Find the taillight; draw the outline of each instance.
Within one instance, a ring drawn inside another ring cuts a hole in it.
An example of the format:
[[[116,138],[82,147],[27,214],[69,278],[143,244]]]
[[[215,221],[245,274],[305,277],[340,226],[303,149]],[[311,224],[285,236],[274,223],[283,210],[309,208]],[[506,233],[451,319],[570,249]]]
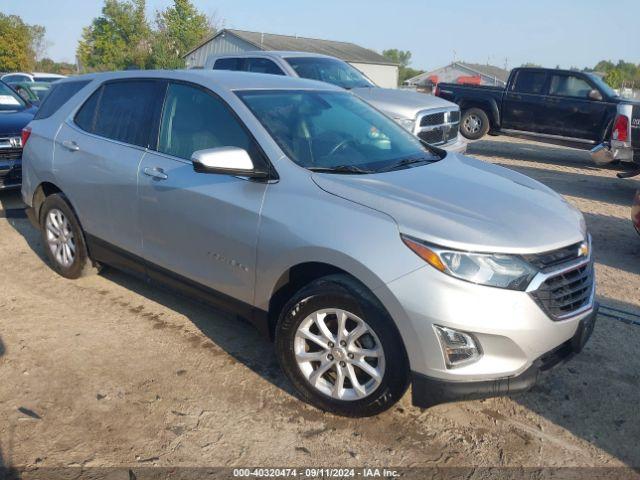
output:
[[[439,96],[440,92],[439,84],[436,84],[435,88],[434,93],[435,96]]]
[[[30,127],[26,127],[22,129],[21,134],[21,139],[22,147],[24,148],[30,136],[32,131]]]
[[[615,120],[611,138],[618,141],[625,142],[628,140],[628,133],[629,121],[627,116],[623,115],[618,115]]]

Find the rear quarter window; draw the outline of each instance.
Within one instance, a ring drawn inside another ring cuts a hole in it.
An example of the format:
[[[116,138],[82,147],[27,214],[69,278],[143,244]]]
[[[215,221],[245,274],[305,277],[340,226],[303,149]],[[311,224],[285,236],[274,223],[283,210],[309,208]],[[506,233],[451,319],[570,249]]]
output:
[[[546,72],[528,71],[519,71],[512,90],[519,93],[542,94],[547,76]]]
[[[149,147],[154,141],[160,111],[163,101],[165,82],[153,80],[137,80],[112,81],[103,85],[88,99],[78,112],[75,118],[75,123],[82,129],[90,133],[121,142],[142,147]]]
[[[241,58],[222,58],[215,61],[213,68],[215,70],[229,70],[236,71],[241,70],[242,66]]]
[[[54,114],[68,101],[78,92],[83,88],[90,83],[90,80],[84,80],[82,81],[75,81],[60,83],[53,86],[46,96],[34,118],[36,120],[45,119],[50,117]]]

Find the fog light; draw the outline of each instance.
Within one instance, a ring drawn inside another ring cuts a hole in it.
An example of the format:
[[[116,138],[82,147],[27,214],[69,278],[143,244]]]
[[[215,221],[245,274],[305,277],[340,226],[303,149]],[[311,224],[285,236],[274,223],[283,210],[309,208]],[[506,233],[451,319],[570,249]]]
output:
[[[434,325],[444,356],[447,368],[453,368],[479,360],[482,354],[479,342],[470,334],[445,327]]]

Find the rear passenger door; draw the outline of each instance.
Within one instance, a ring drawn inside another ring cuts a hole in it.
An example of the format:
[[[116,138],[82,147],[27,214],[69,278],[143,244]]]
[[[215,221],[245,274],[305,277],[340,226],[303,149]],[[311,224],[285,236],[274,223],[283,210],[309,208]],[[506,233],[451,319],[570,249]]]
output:
[[[594,100],[589,98],[589,93],[595,87],[581,76],[561,72],[551,74],[547,99],[547,105],[548,123],[551,129],[550,133],[573,139],[579,139],[587,143],[595,143],[599,141],[608,106],[607,102],[603,100]]]
[[[135,254],[141,254],[141,237],[137,204],[137,174],[140,162],[156,131],[166,82],[152,79],[127,79],[104,83],[90,96],[73,117],[63,124],[55,140],[54,169],[65,174],[59,176],[64,184],[60,186],[68,196],[76,209],[84,229],[88,235]]]
[[[517,72],[513,83],[508,87],[503,96],[501,128],[528,132],[545,133],[547,128],[545,118],[545,88],[548,74],[544,71],[528,70],[521,70]]]
[[[246,304],[253,303],[257,236],[260,210],[267,184],[232,175],[195,173],[190,157],[195,151],[217,147],[232,146],[243,148],[249,153],[255,164],[266,161],[255,141],[222,99],[202,87],[186,83],[171,82],[167,90],[156,151],[149,152],[142,161],[139,176],[139,200],[145,259],[161,268],[149,268],[149,274],[165,281],[183,277],[227,295]]]

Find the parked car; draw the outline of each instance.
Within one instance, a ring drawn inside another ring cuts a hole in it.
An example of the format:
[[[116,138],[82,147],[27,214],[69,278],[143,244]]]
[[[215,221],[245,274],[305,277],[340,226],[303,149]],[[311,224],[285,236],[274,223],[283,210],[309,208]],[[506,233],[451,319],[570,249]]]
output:
[[[37,109],[29,102],[25,100],[6,84],[0,81],[0,190],[5,189],[19,187],[21,183],[22,129],[31,121]]]
[[[460,110],[456,105],[433,96],[405,90],[381,88],[377,86],[361,72],[349,64],[336,58],[324,55],[302,52],[270,51],[254,51],[230,55],[210,55],[206,61],[205,69],[242,71],[290,76],[326,82],[347,89],[388,115],[405,128],[431,145],[438,146],[447,150],[462,153],[466,151],[467,144],[459,134]]]
[[[30,73],[20,72],[13,72],[11,73],[7,73],[0,76],[0,80],[1,80],[7,83],[32,82],[41,82],[52,83],[67,77],[66,76],[57,74],[49,73],[34,72]]]
[[[23,98],[32,104],[38,106],[48,93],[51,88],[52,84],[44,82],[5,82],[10,86]]]
[[[593,160],[603,164],[614,160],[629,161],[640,161],[640,103],[619,97],[599,76],[591,73],[555,69],[533,68],[517,68],[512,70],[505,88],[500,87],[439,83],[435,94],[458,104],[462,110],[461,131],[466,138],[476,140],[488,133],[521,136],[539,141],[592,150]]]
[[[248,318],[273,340],[282,368],[302,398],[320,408],[348,416],[374,415],[393,405],[413,382],[413,402],[420,407],[455,399],[525,390],[535,383],[538,374],[581,350],[591,333],[597,312],[590,241],[582,214],[549,188],[519,173],[429,146],[350,92],[329,84],[282,76],[194,70],[95,74],[61,81],[43,104],[40,115],[26,128],[22,196],[40,232],[51,266],[64,277],[77,278],[94,264],[109,264],[189,293]],[[66,103],[58,93],[63,86],[68,95]]]

